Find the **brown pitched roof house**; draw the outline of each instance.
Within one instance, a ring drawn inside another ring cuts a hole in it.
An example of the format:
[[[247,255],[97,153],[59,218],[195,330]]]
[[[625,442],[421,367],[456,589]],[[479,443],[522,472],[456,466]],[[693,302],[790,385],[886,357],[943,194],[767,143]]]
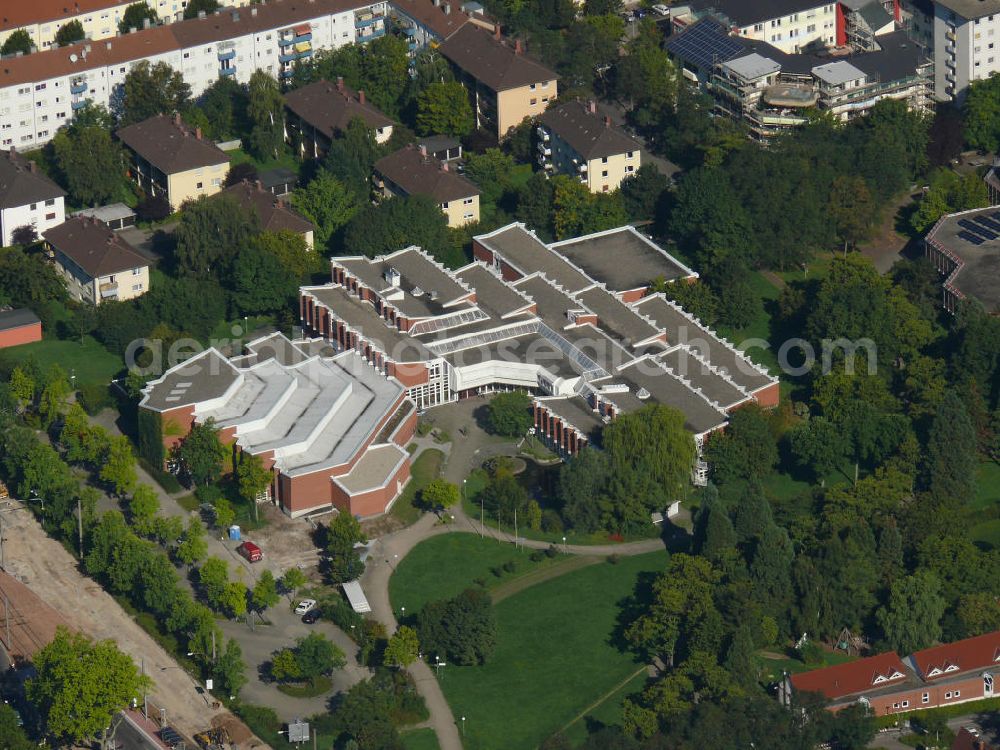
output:
[[[189,128],[177,114],[173,116],[158,115],[118,130],[117,136],[126,146],[158,170],[167,175],[229,162],[229,156],[208,139],[202,137],[200,128]]]
[[[289,92],[285,96],[285,106],[295,115],[307,124],[331,140],[338,132],[344,132],[353,118],[361,118],[372,130],[392,126],[394,122],[367,100],[363,91],[355,92],[339,78],[336,83],[322,80]]]
[[[231,197],[246,211],[252,211],[257,215],[261,230],[273,232],[287,230],[304,235],[316,230],[313,224],[290,208],[287,203],[263,188],[260,184],[245,180],[226,189],[219,194]]]
[[[474,183],[449,169],[448,165],[427,154],[425,149],[414,148],[411,144],[377,161],[374,166],[377,173],[396,186],[407,195],[427,195],[433,198],[436,202],[441,203],[479,195],[481,191]]]
[[[559,75],[524,54],[520,42],[509,43],[499,38],[497,33],[492,34],[473,24],[467,24],[440,45],[439,51],[455,65],[480,82],[497,92],[547,81],[557,80]]]
[[[13,149],[6,152],[0,151],[0,209],[16,207],[65,196],[65,192],[38,169],[35,162],[26,160]]]
[[[548,108],[539,118],[540,123],[558,136],[583,157],[589,160],[640,150],[640,144],[620,130],[612,126],[609,119],[598,112],[596,105],[592,102],[569,101],[560,105]]]
[[[94,280],[118,273],[148,266],[150,262],[137,251],[117,233],[98,220],[85,217],[73,217],[62,224],[44,233],[44,238],[56,252],[66,257]]]

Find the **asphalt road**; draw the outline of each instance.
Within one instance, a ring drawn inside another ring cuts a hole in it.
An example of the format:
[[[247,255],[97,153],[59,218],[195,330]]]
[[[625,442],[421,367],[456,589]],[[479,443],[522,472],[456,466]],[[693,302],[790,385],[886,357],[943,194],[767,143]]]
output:
[[[138,722],[127,714],[123,714],[124,719],[119,726],[115,734],[115,740],[117,744],[116,750],[165,750],[166,746],[153,735],[148,734],[141,729]]]

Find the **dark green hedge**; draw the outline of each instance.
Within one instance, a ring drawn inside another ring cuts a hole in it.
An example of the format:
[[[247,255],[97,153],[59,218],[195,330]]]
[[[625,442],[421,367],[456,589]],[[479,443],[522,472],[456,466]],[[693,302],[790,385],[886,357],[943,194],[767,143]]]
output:
[[[139,455],[146,459],[151,465],[162,470],[165,458],[164,454],[162,421],[160,413],[143,408],[139,408],[137,417],[138,425],[138,447]]]

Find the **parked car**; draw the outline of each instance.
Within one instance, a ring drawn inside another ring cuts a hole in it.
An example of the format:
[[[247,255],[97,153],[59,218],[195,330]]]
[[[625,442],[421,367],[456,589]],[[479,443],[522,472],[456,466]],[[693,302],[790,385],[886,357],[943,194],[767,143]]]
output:
[[[257,562],[263,559],[263,553],[259,546],[249,541],[245,541],[237,547],[237,552],[251,563]]]
[[[656,4],[652,6],[652,10],[662,16],[666,16],[670,15],[670,10],[666,5],[662,4]]]
[[[320,610],[315,607],[304,614],[301,619],[303,623],[308,624],[313,624],[317,622],[320,618]]]
[[[298,603],[295,609],[295,614],[302,615],[315,608],[317,601],[312,599],[304,599]]]

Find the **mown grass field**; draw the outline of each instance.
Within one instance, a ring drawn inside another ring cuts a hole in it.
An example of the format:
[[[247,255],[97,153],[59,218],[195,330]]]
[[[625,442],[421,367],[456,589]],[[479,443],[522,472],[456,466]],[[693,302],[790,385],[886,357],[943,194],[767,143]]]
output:
[[[402,744],[405,750],[439,750],[439,745],[434,730],[427,728],[412,730],[401,733]]]
[[[456,716],[466,716],[464,745],[469,750],[530,750],[567,724],[637,671],[642,664],[617,644],[616,628],[622,600],[633,592],[638,576],[663,569],[666,557],[663,552],[622,559],[618,564],[602,562],[538,584],[500,602],[495,608],[498,622],[498,645],[492,660],[484,666],[458,667],[450,665],[441,670],[441,686]]]
[[[390,510],[391,515],[406,526],[415,522],[420,516],[421,510],[416,504],[419,498],[419,492],[431,482],[439,476],[445,456],[443,452],[437,449],[427,449],[421,453],[411,465],[411,480]]]
[[[69,374],[75,375],[75,387],[91,384],[108,384],[124,367],[122,359],[111,353],[91,336],[85,336],[82,341],[76,340],[62,340],[55,338],[46,338],[41,341],[8,348],[1,354],[4,359],[15,364],[26,360],[30,357],[35,359],[43,370],[56,363]]]

